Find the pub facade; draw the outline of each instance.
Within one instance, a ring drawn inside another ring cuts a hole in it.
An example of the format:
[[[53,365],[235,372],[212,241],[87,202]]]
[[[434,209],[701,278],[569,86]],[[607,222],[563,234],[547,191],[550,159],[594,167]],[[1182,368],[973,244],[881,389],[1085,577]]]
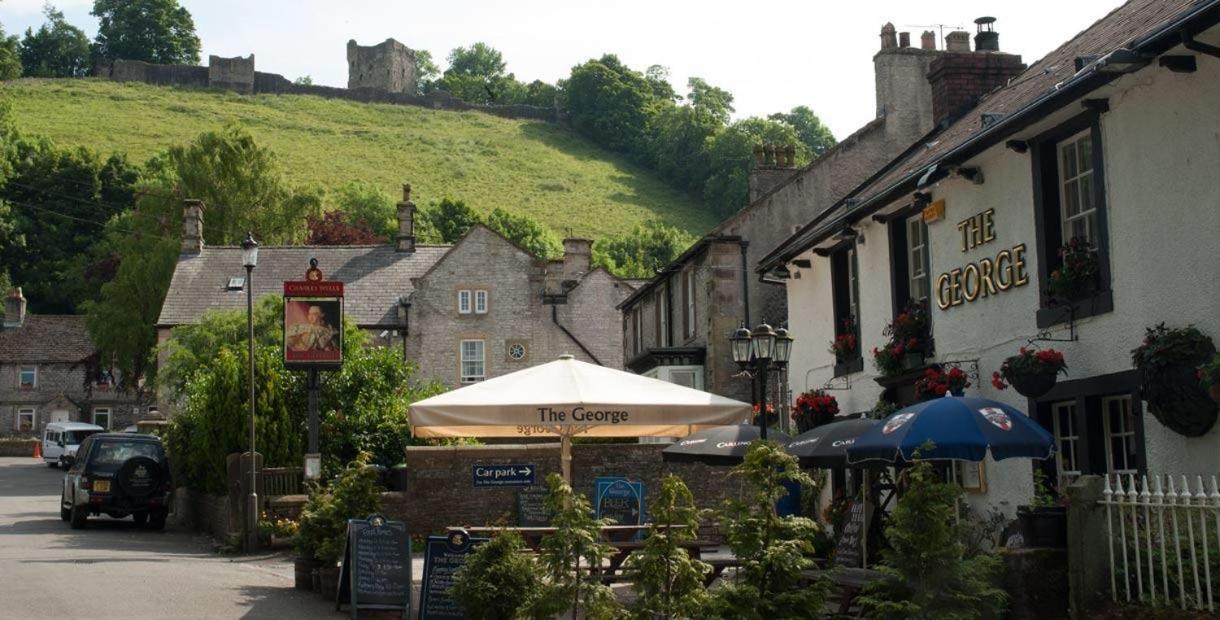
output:
[[[916,402],[915,384],[931,370],[959,370],[970,382],[964,394],[1006,402],[1034,416],[1056,438],[1056,455],[1039,466],[1054,486],[1084,474],[1215,474],[1220,467],[1220,430],[1212,425],[1187,431],[1150,414],[1141,373],[1133,367],[1132,356],[1150,326],[1193,327],[1220,342],[1220,296],[1214,272],[1220,250],[1220,113],[1220,13],[1215,2],[1132,0],[1087,29],[929,136],[925,145],[890,162],[869,181],[798,231],[756,266],[761,276],[786,282],[790,328],[796,340],[789,371],[794,394],[821,388],[838,399],[842,413],[869,412],[882,400],[901,406]],[[1033,494],[1034,478],[1029,459],[989,460],[959,473],[973,504],[994,506],[1010,515]],[[991,380],[1005,360],[1022,349],[1061,351],[1068,367],[1052,389],[1030,399]],[[894,325],[920,324],[920,337],[894,342]],[[855,350],[829,350],[844,334],[855,338]],[[1080,272],[1073,292],[1063,285]]]

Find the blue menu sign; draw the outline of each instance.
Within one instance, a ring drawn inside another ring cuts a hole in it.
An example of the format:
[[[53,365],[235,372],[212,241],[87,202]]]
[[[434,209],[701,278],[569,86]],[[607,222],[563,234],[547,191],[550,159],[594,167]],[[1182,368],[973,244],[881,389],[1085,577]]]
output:
[[[596,517],[613,519],[617,525],[641,525],[644,521],[644,484],[640,482],[631,482],[624,478],[604,477],[596,478],[595,511]]]
[[[479,465],[472,465],[472,478],[474,487],[526,487],[534,485],[537,467],[532,464],[501,464]]]
[[[465,530],[451,530],[446,536],[429,536],[426,543],[424,573],[421,588],[419,619],[424,620],[436,618],[464,619],[466,616],[462,608],[453,598],[454,576],[464,563],[467,556],[474,546],[487,542],[488,538],[472,538]]]

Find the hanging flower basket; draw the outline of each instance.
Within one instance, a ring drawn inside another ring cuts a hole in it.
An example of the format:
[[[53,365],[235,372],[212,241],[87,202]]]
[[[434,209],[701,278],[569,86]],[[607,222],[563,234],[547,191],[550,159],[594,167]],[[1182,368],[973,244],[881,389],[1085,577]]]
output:
[[[1213,401],[1220,405],[1220,353],[1216,353],[1210,361],[1199,368],[1198,375],[1200,382],[1207,390],[1209,395]]]
[[[1217,352],[1212,339],[1193,326],[1182,328],[1167,328],[1164,323],[1146,330],[1144,342],[1132,352],[1133,363],[1143,376],[1142,394],[1149,406],[1149,412],[1165,426],[1184,436],[1197,437],[1207,433],[1214,425],[1218,416],[1217,402],[1211,398],[1200,380],[1198,367],[1214,360]]]
[[[1021,347],[1018,354],[1005,359],[999,371],[993,373],[992,385],[1001,391],[1010,385],[1021,395],[1035,399],[1047,394],[1057,382],[1058,374],[1066,371],[1066,364],[1062,353],[1053,349],[1037,350]]]
[[[801,394],[797,399],[792,416],[799,432],[803,433],[819,426],[833,421],[840,410],[836,398],[828,394],[823,390],[814,390]]]
[[[1052,296],[1059,299],[1070,301],[1087,297],[1099,290],[1100,264],[1096,248],[1087,241],[1078,237],[1073,237],[1057,251],[1062,262],[1060,267],[1052,271],[1049,275],[1048,289]]]

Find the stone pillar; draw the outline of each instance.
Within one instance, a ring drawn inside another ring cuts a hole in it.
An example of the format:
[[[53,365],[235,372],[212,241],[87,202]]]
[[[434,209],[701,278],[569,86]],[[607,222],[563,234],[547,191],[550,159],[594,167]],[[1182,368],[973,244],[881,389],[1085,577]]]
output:
[[[563,279],[566,286],[572,286],[577,282],[590,270],[592,241],[584,238],[564,238],[563,243],[564,250],[563,267]]]
[[[203,215],[204,205],[202,201],[194,199],[188,199],[184,201],[183,224],[183,234],[181,246],[181,254],[199,254],[204,247],[203,230]]]
[[[1093,618],[1107,604],[1108,579],[1107,528],[1105,507],[1098,502],[1102,499],[1103,479],[1095,475],[1086,475],[1080,477],[1067,488],[1068,506],[1068,568],[1070,613],[1072,618]]]
[[[397,205],[397,218],[398,228],[395,247],[398,252],[414,253],[416,248],[416,240],[413,229],[414,218],[416,210],[415,206],[411,199],[411,184],[403,184],[403,199]]]

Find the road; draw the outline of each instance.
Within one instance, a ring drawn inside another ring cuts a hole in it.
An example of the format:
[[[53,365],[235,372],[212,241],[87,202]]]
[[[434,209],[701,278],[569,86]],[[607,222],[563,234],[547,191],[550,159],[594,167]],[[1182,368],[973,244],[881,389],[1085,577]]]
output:
[[[163,533],[135,527],[131,520],[113,520],[106,517],[90,518],[86,530],[73,530],[59,518],[58,505],[62,473],[30,458],[0,458],[0,618],[69,617],[120,618],[279,618],[342,617],[317,594],[294,590],[291,559],[281,555],[244,558],[214,554],[209,538],[170,526]]]

